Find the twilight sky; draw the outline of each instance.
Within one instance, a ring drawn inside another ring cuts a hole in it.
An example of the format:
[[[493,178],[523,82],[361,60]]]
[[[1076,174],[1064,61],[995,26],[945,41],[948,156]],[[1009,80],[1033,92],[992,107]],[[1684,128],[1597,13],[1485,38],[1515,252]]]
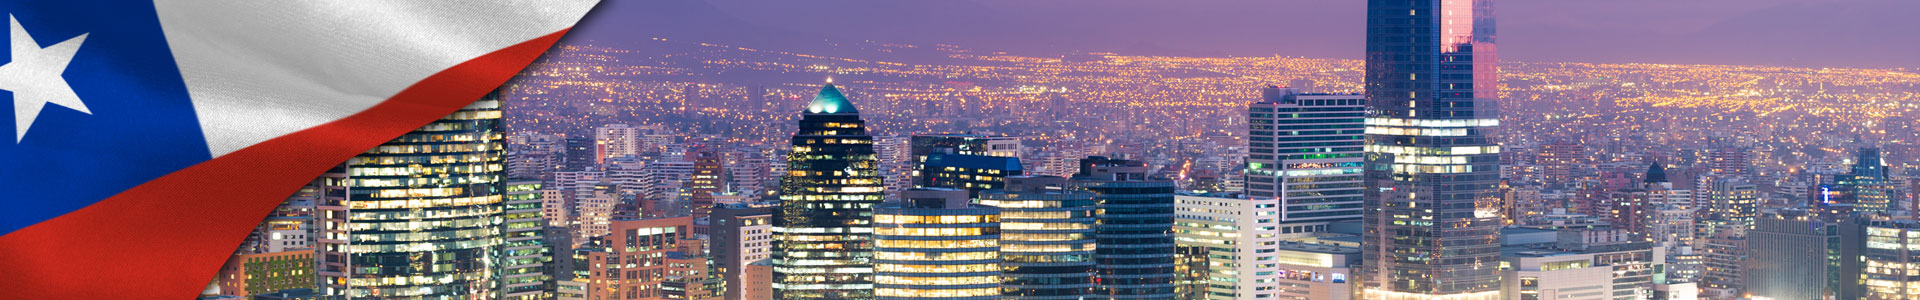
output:
[[[1205,56],[1254,55],[1359,58],[1363,54],[1364,0],[608,0],[578,28],[573,38],[597,40],[643,39],[655,36],[710,41],[773,48],[818,41],[822,38],[952,44],[978,49],[1035,54],[1053,54],[1076,51]],[[1920,67],[1920,19],[1910,15],[1920,11],[1918,0],[1504,0],[1497,3],[1502,60],[1767,65],[1823,67]]]

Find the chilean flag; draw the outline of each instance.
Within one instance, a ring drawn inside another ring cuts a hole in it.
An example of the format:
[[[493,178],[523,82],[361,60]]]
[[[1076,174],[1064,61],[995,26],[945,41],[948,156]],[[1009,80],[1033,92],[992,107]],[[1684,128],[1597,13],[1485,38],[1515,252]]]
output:
[[[0,14],[7,15],[7,45],[0,71],[0,101],[14,104],[0,130],[13,141],[0,141],[0,299],[190,299],[197,296],[259,219],[308,181],[346,159],[469,104],[509,79],[552,45],[594,5],[596,0],[211,0],[128,1],[96,0],[7,0],[0,3]]]

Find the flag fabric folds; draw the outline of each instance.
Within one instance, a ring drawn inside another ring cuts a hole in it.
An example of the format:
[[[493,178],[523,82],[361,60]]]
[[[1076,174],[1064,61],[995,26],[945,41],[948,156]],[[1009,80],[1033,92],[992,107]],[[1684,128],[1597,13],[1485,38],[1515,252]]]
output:
[[[597,0],[369,1],[249,0],[139,1],[87,0],[27,1],[0,2],[0,14],[9,15],[6,53],[0,72],[0,102],[13,102],[12,122],[0,122],[16,139],[0,143],[0,260],[0,299],[187,299],[196,296],[250,230],[289,194],[339,162],[463,107],[499,86],[548,49],[594,5]]]

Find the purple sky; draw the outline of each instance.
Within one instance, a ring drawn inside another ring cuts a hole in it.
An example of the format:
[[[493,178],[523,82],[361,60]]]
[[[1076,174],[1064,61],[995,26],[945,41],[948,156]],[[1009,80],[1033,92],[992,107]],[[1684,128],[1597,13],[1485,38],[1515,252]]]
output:
[[[1364,0],[703,0],[607,0],[576,34],[588,39],[603,40],[656,36],[763,44],[759,47],[781,47],[779,36],[958,44],[970,48],[1044,54],[1078,51],[1108,51],[1132,54],[1210,55],[1275,55],[1352,58],[1361,57]],[[1920,10],[1918,0],[1507,0],[1498,2],[1501,59],[1535,61],[1681,63],[1853,67],[1920,67],[1920,19],[1909,15]]]

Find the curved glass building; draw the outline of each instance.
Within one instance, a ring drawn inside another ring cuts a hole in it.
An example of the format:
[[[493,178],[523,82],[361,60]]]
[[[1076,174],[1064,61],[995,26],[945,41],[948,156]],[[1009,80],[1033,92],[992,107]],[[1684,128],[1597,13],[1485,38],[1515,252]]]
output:
[[[780,207],[775,213],[775,239],[773,243],[773,285],[776,299],[873,299],[872,228],[873,207],[882,202],[884,189],[873,144],[855,107],[834,85],[828,83],[816,96],[802,114],[788,157],[788,172],[781,180]]]
[[[875,297],[881,300],[941,299],[954,300],[997,300],[1001,294],[1001,270],[999,255],[999,209],[989,206],[968,204],[968,191],[955,189],[914,189],[904,191],[899,202],[879,205],[874,215]]]
[[[1065,178],[1046,176],[1014,176],[1007,179],[1006,189],[981,191],[975,201],[980,204],[999,208],[1001,234],[1000,251],[1003,271],[1002,299],[1078,300],[1093,295],[1096,244],[1094,238],[1094,194],[1068,190]]]
[[[1501,177],[1495,131],[1499,123],[1498,91],[1493,0],[1369,0],[1367,14],[1366,79],[1367,115],[1362,212],[1364,265],[1359,275],[1367,299],[1493,299],[1500,296],[1501,196],[1496,186]]]
[[[319,271],[323,293],[355,299],[495,299],[500,297],[500,255],[506,250],[501,225],[504,221],[504,138],[501,132],[499,101],[491,95],[447,116],[350,159],[340,168],[320,179],[323,193],[319,207],[321,223]]]
[[[1175,258],[1177,247],[1173,233],[1176,183],[1170,180],[1146,178],[1147,168],[1144,162],[1097,157],[1082,158],[1080,171],[1073,179],[1074,186],[1093,193],[1097,202],[1097,224],[1095,234],[1098,247],[1096,258],[1098,286],[1095,293],[1111,299],[1175,299]]]

